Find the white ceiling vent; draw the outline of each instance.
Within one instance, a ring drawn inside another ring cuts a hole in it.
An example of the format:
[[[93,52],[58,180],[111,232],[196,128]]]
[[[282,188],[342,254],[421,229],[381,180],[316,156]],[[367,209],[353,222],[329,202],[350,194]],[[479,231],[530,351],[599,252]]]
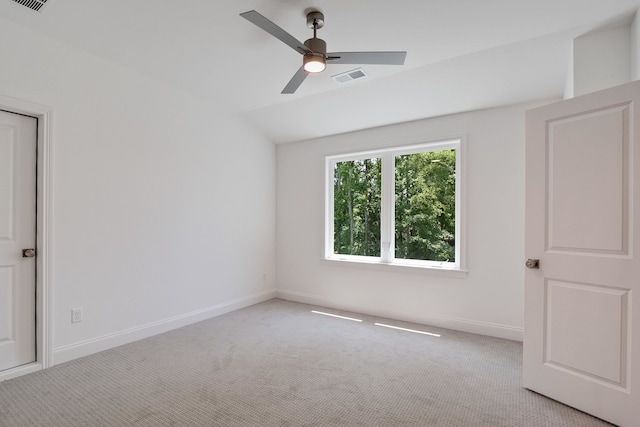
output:
[[[40,11],[40,10],[45,4],[48,0],[12,0],[15,2],[19,4],[27,7],[35,11]]]
[[[360,68],[332,76],[335,81],[340,84],[343,84],[367,77],[368,77],[368,73],[367,75],[362,68]]]

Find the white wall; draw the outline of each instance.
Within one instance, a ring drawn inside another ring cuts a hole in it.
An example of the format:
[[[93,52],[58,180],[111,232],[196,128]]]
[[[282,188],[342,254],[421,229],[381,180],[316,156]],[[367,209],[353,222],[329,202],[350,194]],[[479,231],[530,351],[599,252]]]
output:
[[[632,49],[632,25],[625,25],[617,28],[609,29],[592,33],[576,38],[573,45],[573,82],[574,86],[573,95],[576,96],[631,82],[632,65],[631,57]]]
[[[640,21],[639,23],[640,9],[634,15],[632,23],[630,27],[630,63],[631,69],[630,74],[630,80],[632,81],[640,79]]]
[[[243,121],[224,112],[222,107],[197,98],[3,20],[0,24],[0,94],[50,106],[53,110],[53,247],[52,251],[53,343],[55,363],[63,361],[272,297],[275,286],[275,146],[248,127]],[[83,307],[84,322],[70,324],[70,309]]]
[[[521,340],[523,324],[524,232],[524,112],[535,104],[527,104],[441,117],[279,146],[277,150],[278,172],[277,259],[278,295],[284,298],[359,312]],[[324,212],[324,156],[334,154],[397,145],[411,141],[459,135],[467,134],[467,255],[468,276],[462,279],[441,276],[423,269],[326,261],[322,259]]]

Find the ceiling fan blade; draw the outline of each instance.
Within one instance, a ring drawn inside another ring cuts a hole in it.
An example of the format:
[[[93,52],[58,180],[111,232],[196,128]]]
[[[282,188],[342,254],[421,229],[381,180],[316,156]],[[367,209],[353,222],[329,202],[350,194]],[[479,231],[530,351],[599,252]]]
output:
[[[256,11],[254,10],[253,10],[239,14],[241,16],[254,24],[286,44],[298,52],[302,54],[306,53],[310,51],[305,45],[296,39],[277,25]]]
[[[293,94],[306,78],[308,74],[302,66],[294,75],[282,91],[281,94]]]
[[[334,64],[371,64],[394,65],[403,65],[406,57],[406,51],[373,51],[369,52],[337,52],[327,53],[327,60]]]

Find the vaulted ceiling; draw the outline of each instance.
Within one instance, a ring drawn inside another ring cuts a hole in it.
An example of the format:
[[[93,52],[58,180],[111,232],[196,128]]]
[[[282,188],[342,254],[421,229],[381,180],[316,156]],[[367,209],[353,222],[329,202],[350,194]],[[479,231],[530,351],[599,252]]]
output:
[[[40,12],[34,12],[10,0],[0,0],[0,19],[7,19],[201,97],[213,100],[242,116],[277,144],[411,120],[531,100],[562,96],[573,38],[613,23],[628,21],[639,5],[640,0],[324,0],[307,1],[285,0],[244,0],[224,1],[200,0],[49,0]],[[318,35],[327,42],[329,51],[407,50],[407,58],[404,66],[363,65],[367,78],[340,85],[330,76],[359,67],[333,64],[321,75],[309,76],[294,95],[281,95],[281,90],[301,64],[301,55],[238,15],[255,9],[302,42],[313,34],[306,26],[305,13],[314,9],[324,13],[326,22]]]

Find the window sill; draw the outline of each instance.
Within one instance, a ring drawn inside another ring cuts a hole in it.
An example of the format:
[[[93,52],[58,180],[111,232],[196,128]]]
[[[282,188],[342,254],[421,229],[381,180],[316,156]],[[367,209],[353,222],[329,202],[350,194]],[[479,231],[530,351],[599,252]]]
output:
[[[333,257],[329,258],[323,258],[324,262],[336,265],[352,266],[354,267],[363,265],[372,266],[370,267],[387,271],[392,270],[403,271],[423,271],[425,274],[444,277],[463,278],[467,277],[468,271],[462,269],[456,268],[446,264],[441,266],[418,262],[406,261],[406,260],[389,263],[381,262],[379,258],[369,257]]]

